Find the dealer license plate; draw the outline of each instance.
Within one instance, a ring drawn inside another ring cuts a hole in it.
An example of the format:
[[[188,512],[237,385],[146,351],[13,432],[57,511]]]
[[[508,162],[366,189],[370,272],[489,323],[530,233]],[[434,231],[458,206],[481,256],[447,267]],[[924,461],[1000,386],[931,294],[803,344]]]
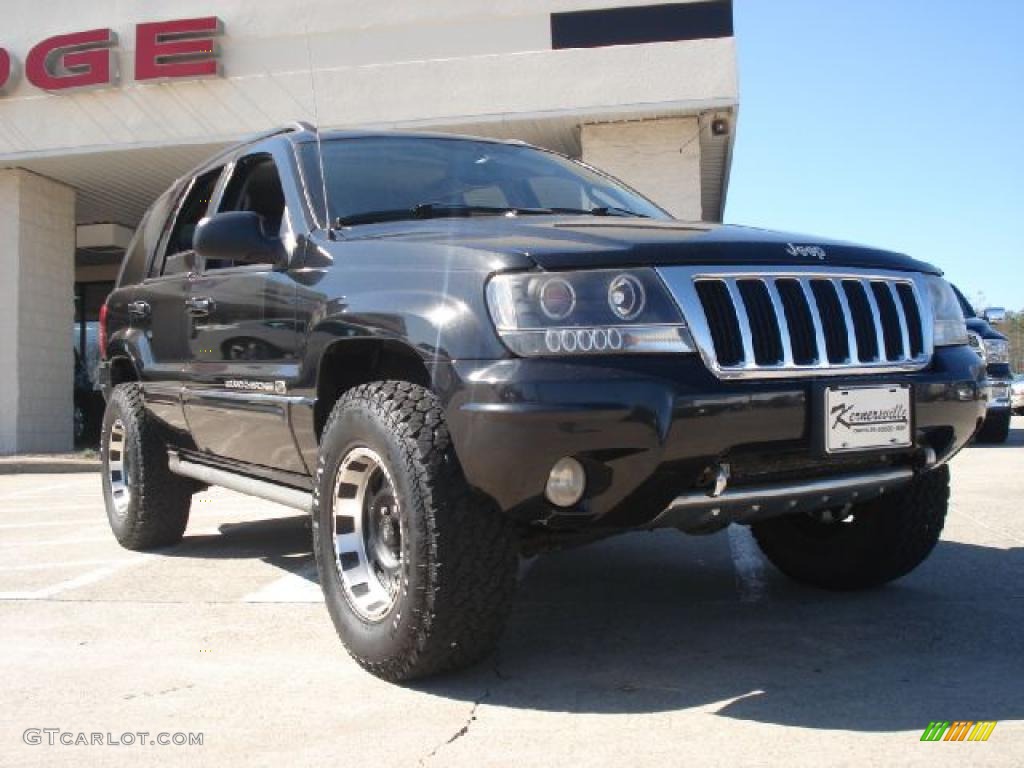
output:
[[[826,389],[825,404],[825,448],[828,453],[836,453],[906,447],[912,444],[910,388],[906,386],[881,386]]]

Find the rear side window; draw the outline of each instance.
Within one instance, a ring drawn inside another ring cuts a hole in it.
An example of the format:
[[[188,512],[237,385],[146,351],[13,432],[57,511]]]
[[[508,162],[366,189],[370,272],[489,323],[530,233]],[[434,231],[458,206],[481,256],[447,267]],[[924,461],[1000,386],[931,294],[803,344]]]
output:
[[[190,185],[179,208],[166,241],[163,263],[161,274],[167,275],[185,272],[184,260],[177,257],[192,251],[193,235],[198,224],[207,214],[211,198],[222,170],[218,168],[197,177]]]
[[[158,252],[167,219],[178,196],[178,188],[172,188],[159,197],[143,217],[127,250],[122,272],[118,279],[118,285],[136,284],[146,277],[158,276],[161,265]]]
[[[117,286],[137,284],[145,277],[148,260],[147,256],[151,251],[147,249],[145,233],[153,216],[153,208],[144,214],[126,251],[120,272],[117,281]]]

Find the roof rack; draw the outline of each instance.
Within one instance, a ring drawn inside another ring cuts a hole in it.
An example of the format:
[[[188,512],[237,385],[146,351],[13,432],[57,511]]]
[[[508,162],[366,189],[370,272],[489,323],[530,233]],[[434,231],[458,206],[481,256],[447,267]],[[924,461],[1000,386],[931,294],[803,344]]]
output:
[[[316,128],[310,123],[303,121],[294,121],[285,125],[269,130],[250,135],[219,151],[186,173],[179,176],[177,180],[197,175],[204,169],[237,150],[238,148],[280,135],[291,133],[315,132]]]
[[[315,132],[316,128],[310,123],[303,121],[294,121],[282,126],[245,137],[234,146],[254,143],[261,140],[288,133],[311,132]]]

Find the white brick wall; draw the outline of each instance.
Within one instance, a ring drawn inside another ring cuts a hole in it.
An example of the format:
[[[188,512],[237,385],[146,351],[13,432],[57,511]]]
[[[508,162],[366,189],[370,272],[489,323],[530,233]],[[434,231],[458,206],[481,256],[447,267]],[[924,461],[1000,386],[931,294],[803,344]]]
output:
[[[702,217],[699,126],[698,118],[684,117],[582,125],[581,141],[583,160],[619,178],[666,209],[678,219],[699,221]]]
[[[219,141],[299,119],[318,119],[323,127],[404,123],[445,126],[503,120],[516,115],[527,121],[558,113],[601,114],[669,109],[702,109],[735,104],[737,95],[735,44],[733,38],[551,50],[550,12],[651,4],[651,0],[509,0],[497,4],[474,0],[391,0],[384,2],[305,0],[300,4],[230,0],[90,0],[3,0],[3,46],[24,65],[26,54],[38,41],[63,32],[112,26],[121,41],[114,53],[123,82],[118,86],[48,98],[21,76],[0,101],[0,155],[60,153],[67,148],[104,148]],[[206,80],[141,84],[133,78],[136,23],[216,14],[225,22],[225,34],[217,40],[225,77]]]
[[[0,171],[0,366],[0,454],[67,451],[72,448],[73,352],[71,330],[74,318],[75,193],[72,189],[31,173],[15,169]]]

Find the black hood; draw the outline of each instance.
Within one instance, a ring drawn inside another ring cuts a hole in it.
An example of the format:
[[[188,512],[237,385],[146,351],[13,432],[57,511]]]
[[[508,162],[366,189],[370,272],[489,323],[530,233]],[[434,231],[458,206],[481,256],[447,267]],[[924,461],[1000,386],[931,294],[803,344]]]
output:
[[[1006,336],[997,330],[987,321],[983,318],[975,316],[965,318],[966,324],[968,329],[975,332],[983,339],[999,339],[1006,340]]]
[[[525,256],[545,270],[597,267],[652,266],[698,264],[827,266],[941,273],[936,267],[901,254],[822,238],[728,225],[611,217],[524,216],[455,218],[397,222],[353,228],[345,239],[367,239],[426,243],[464,248],[511,256]]]

